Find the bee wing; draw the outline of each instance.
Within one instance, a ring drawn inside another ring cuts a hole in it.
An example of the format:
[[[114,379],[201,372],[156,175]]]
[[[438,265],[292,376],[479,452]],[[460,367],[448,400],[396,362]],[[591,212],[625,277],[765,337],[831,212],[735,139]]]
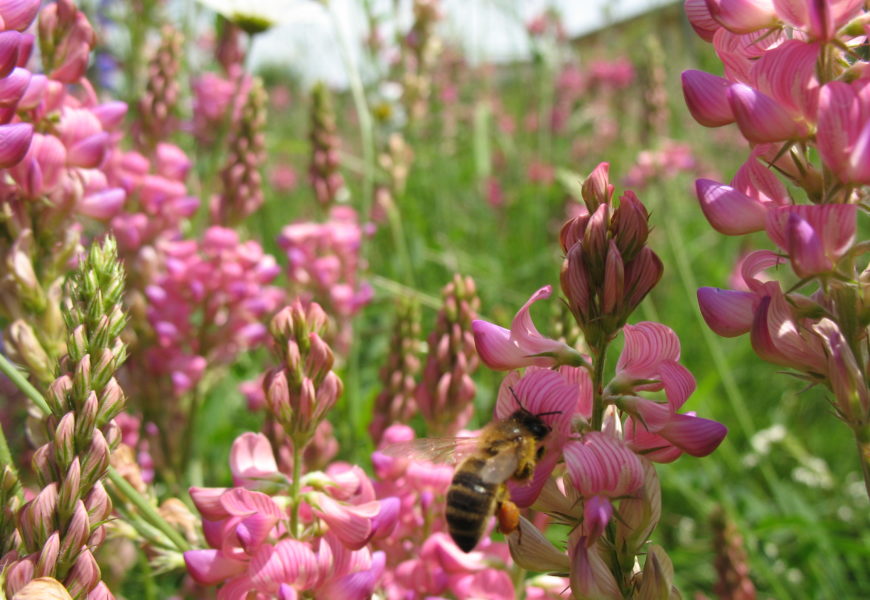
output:
[[[515,448],[509,448],[488,459],[480,472],[481,479],[486,483],[501,484],[511,478],[516,471],[519,460],[518,455]]]
[[[477,437],[445,437],[441,438],[422,438],[388,445],[379,451],[389,456],[400,458],[404,457],[417,461],[423,461],[437,463],[455,464],[474,451],[477,446]]]

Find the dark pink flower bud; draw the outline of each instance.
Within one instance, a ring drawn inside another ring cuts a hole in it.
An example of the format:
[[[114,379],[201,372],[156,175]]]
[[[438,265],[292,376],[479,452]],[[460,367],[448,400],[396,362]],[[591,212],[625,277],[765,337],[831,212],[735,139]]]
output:
[[[5,585],[6,592],[9,597],[13,597],[29,583],[34,579],[34,567],[38,556],[34,553],[23,559],[17,561],[6,567],[5,574],[6,578]]]
[[[568,301],[568,305],[571,311],[580,322],[587,322],[591,315],[591,283],[589,275],[582,259],[583,250],[581,242],[573,245],[568,252],[563,264],[560,276],[561,288]]]
[[[594,214],[601,204],[609,204],[613,194],[614,186],[609,183],[609,163],[602,162],[592,171],[583,183],[581,194],[590,214]]]
[[[648,218],[649,214],[634,192],[626,191],[620,198],[619,206],[614,212],[611,222],[612,234],[623,260],[627,262],[631,261],[646,243],[649,232]]]
[[[600,310],[603,315],[611,315],[617,313],[624,296],[625,288],[625,282],[624,263],[616,244],[613,240],[610,240],[604,267],[604,279],[601,291],[601,303]]]
[[[51,443],[45,443],[34,451],[31,461],[31,465],[40,486],[44,487],[57,478],[55,466],[56,464],[52,456],[53,449]]]
[[[696,184],[696,194],[705,216],[713,228],[726,235],[742,235],[764,229],[766,220],[768,207],[757,200],[749,197],[729,186],[708,179],[697,179]]]
[[[697,70],[687,70],[682,73],[682,86],[685,100],[690,112],[697,122],[706,127],[718,127],[734,122],[735,117],[728,99],[728,89],[731,83],[727,79]]]
[[[69,515],[73,513],[74,506],[82,495],[83,491],[81,488],[81,470],[78,457],[75,457],[66,470],[63,480],[60,485],[58,501],[58,512],[62,522],[65,522]]]
[[[659,257],[648,247],[644,247],[634,259],[625,266],[625,287],[626,293],[623,303],[623,319],[628,317],[640,303],[647,294],[661,279],[663,272],[663,265]]]
[[[54,457],[61,472],[66,472],[75,458],[75,413],[71,411],[62,416],[55,430],[53,442]]]
[[[332,368],[334,361],[334,356],[332,351],[328,344],[316,333],[312,332],[309,336],[309,352],[306,359],[305,370],[317,385]]]
[[[109,464],[109,448],[107,443],[103,434],[99,429],[94,429],[93,436],[90,445],[85,454],[82,463],[82,485],[86,488],[92,485],[104,476]]]
[[[761,92],[747,85],[741,83],[731,84],[728,90],[728,100],[739,128],[744,137],[751,142],[756,143],[776,142],[802,138],[808,134],[808,130],[805,124],[797,121],[783,106],[780,102]]]
[[[68,412],[71,408],[68,400],[72,387],[72,378],[65,374],[53,381],[49,386],[46,396],[46,400],[52,410],[52,413],[58,417]]]
[[[564,253],[567,253],[575,244],[583,239],[585,229],[590,218],[589,213],[572,218],[564,223],[560,231],[560,244]]]
[[[7,31],[0,31],[0,78],[8,76],[18,63],[19,48],[20,42],[22,36],[19,32],[6,30]]]
[[[708,287],[701,287],[697,292],[699,307],[708,326],[718,335],[725,337],[735,337],[746,333],[750,331],[759,299],[758,295],[748,292],[730,290]]]
[[[90,391],[84,401],[76,412],[75,429],[75,438],[77,443],[82,446],[88,443],[96,425],[96,421],[99,410],[99,401],[95,392]]]

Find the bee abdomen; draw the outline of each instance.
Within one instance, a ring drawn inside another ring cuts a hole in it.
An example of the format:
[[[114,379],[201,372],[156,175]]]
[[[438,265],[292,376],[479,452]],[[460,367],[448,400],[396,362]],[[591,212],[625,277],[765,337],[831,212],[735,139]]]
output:
[[[487,518],[494,512],[496,485],[484,482],[475,472],[461,469],[456,472],[447,494],[446,513],[446,518],[450,535],[459,548],[466,552],[472,551],[481,537],[485,528]]]

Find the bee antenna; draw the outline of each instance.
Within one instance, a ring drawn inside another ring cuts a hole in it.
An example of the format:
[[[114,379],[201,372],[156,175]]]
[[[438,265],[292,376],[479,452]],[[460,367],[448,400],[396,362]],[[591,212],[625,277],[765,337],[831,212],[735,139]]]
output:
[[[556,411],[551,411],[543,412],[535,414],[536,417],[539,417],[553,415],[557,415],[562,413],[563,412],[558,410]]]
[[[526,410],[512,386],[507,386],[520,409],[525,410]]]

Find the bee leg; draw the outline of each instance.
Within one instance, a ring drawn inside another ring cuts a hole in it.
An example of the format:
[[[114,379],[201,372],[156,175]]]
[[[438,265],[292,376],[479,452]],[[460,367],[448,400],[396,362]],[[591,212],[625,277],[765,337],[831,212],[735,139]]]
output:
[[[521,530],[519,527],[520,519],[520,515],[519,508],[510,500],[504,498],[499,504],[496,510],[496,514],[499,531],[504,534],[508,535],[520,529],[519,534],[521,537]]]

